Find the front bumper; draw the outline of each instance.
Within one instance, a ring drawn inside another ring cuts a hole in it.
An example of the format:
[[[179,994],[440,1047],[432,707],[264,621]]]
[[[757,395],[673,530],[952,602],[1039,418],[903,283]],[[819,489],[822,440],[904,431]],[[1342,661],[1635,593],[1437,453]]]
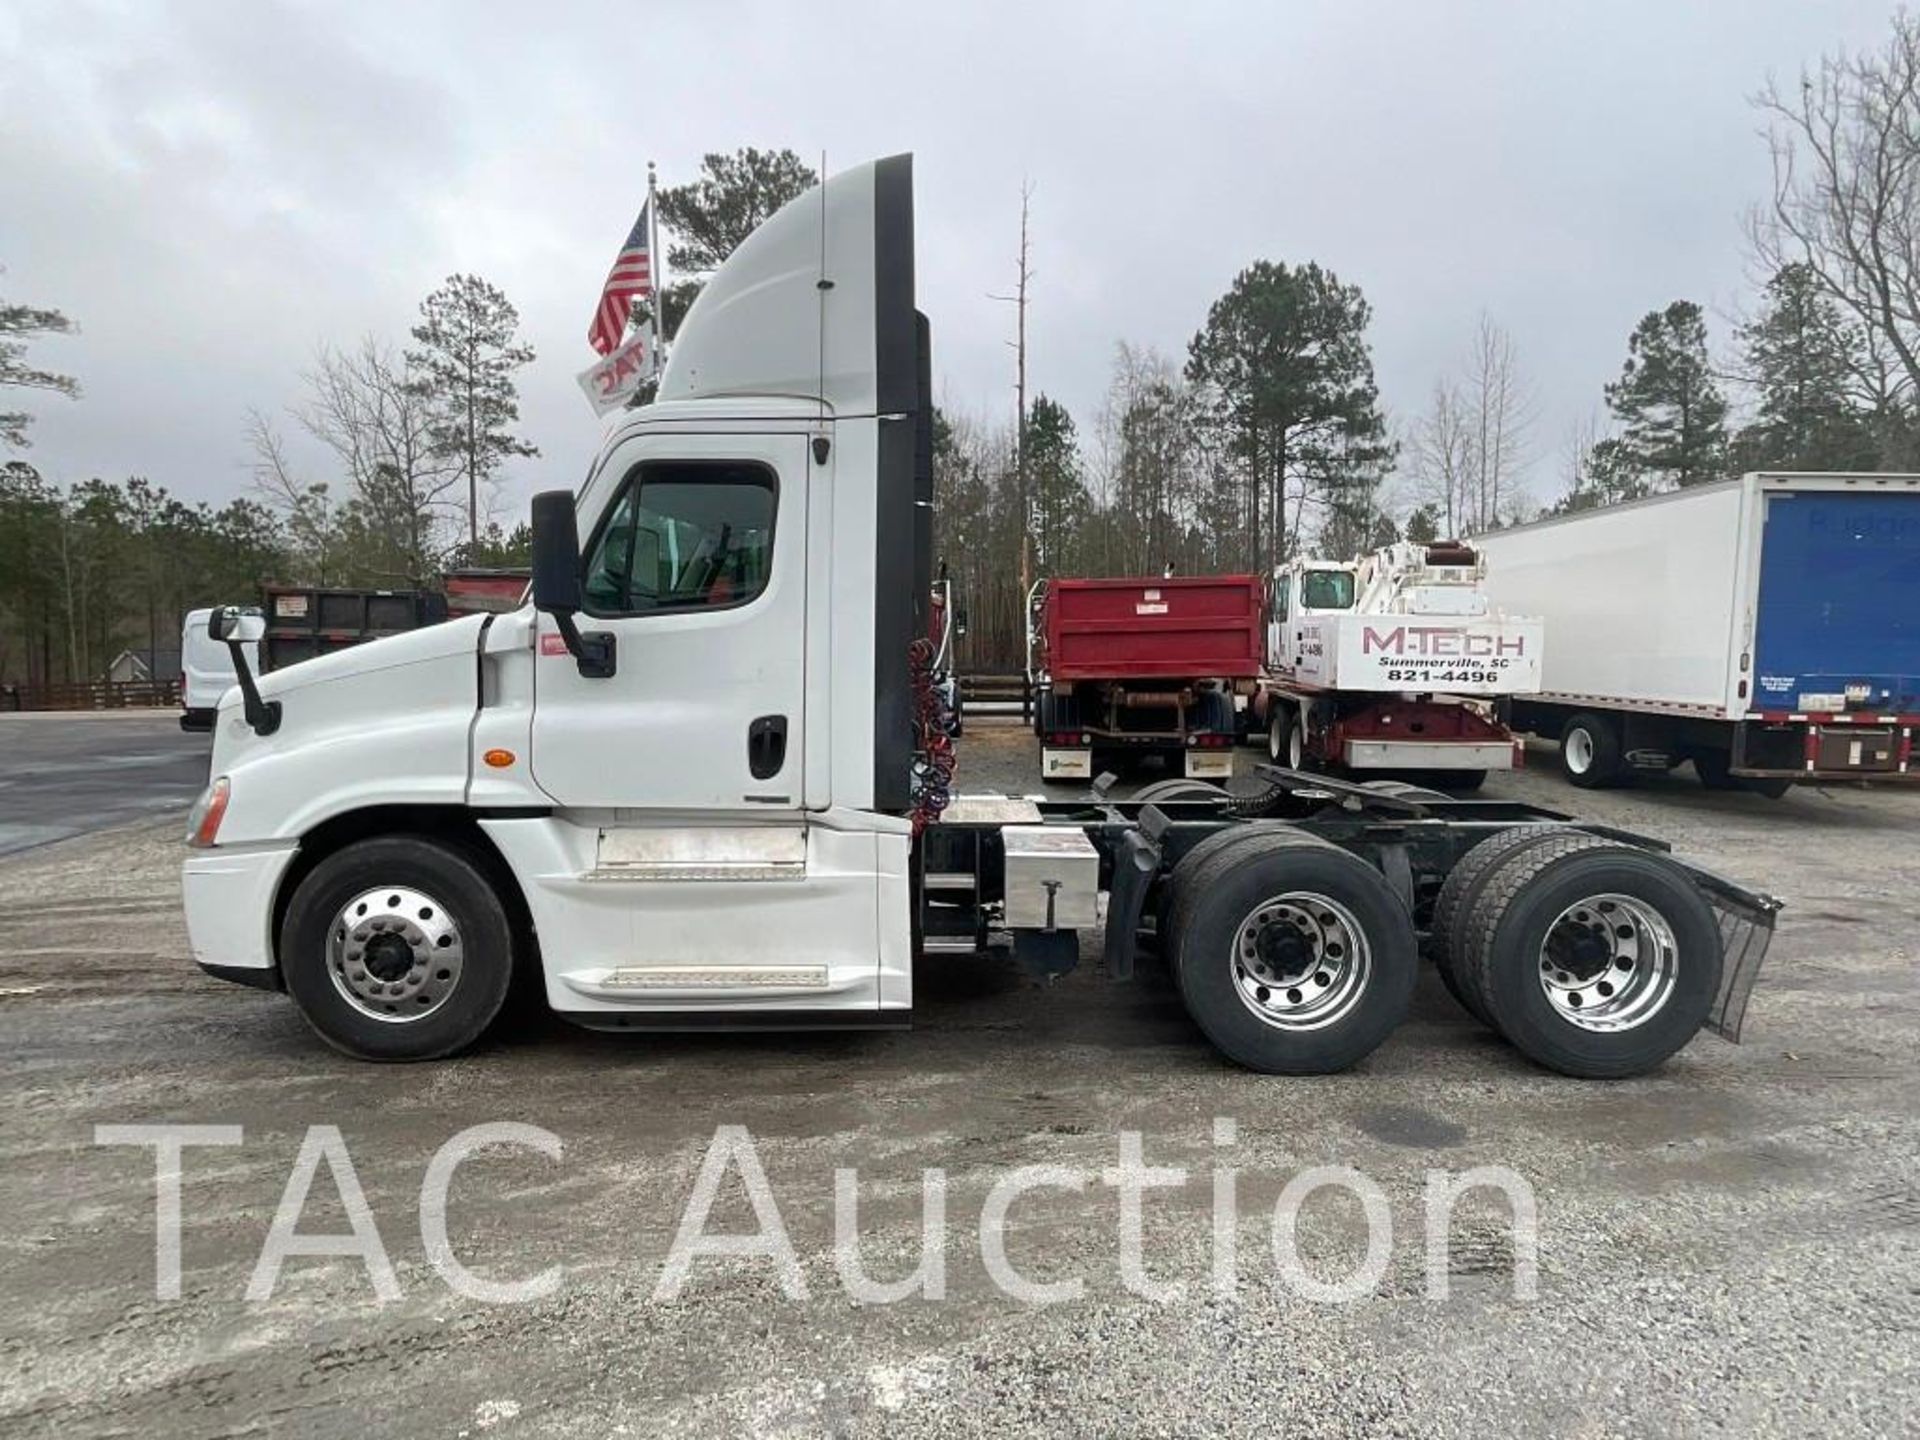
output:
[[[222,978],[271,983],[276,967],[272,931],[275,900],[281,880],[298,849],[294,844],[213,849],[193,851],[182,867],[184,906],[192,957],[201,968]]]

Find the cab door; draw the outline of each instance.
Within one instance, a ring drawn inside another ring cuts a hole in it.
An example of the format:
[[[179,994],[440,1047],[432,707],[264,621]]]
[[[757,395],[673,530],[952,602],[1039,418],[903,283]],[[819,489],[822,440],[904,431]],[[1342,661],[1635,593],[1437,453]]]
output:
[[[1279,573],[1270,578],[1269,585],[1269,610],[1267,630],[1267,668],[1276,672],[1291,672],[1295,665],[1289,634],[1291,573]]]
[[[578,628],[614,636],[615,672],[603,678],[582,675],[549,615],[538,617],[531,771],[537,784],[563,806],[678,811],[792,810],[803,802],[808,453],[804,434],[721,435],[641,435],[626,442],[607,461],[614,483],[590,485],[599,513],[581,512],[584,605]]]

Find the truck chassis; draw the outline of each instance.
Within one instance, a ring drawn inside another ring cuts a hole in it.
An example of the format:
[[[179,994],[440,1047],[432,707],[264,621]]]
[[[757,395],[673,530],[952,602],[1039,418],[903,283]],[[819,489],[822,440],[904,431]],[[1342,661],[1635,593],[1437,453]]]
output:
[[[922,942],[928,953],[966,952],[1003,942],[1038,975],[1057,976],[1079,963],[1078,934],[1093,912],[1072,872],[1080,864],[1105,901],[1099,922],[1103,966],[1110,979],[1129,979],[1141,954],[1155,955],[1174,975],[1191,1015],[1219,1049],[1244,1066],[1276,1073],[1340,1070],[1370,1052],[1405,1016],[1418,940],[1457,1001],[1535,1060],[1568,1075],[1606,1077],[1642,1072],[1705,1028],[1735,1041],[1781,905],[1670,854],[1664,843],[1516,802],[1461,800],[1398,782],[1355,783],[1261,765],[1262,793],[1234,797],[1168,781],[1159,799],[1110,800],[1108,775],[1086,801],[961,800],[923,839]],[[1244,920],[1222,925],[1237,888],[1254,901]],[[1213,954],[1230,931],[1229,955]]]
[[[1270,680],[1254,687],[1246,702],[1244,731],[1249,739],[1265,745],[1270,761],[1293,768],[1414,775],[1457,789],[1477,789],[1489,770],[1517,768],[1522,762],[1522,747],[1507,727],[1476,706],[1456,699],[1329,691]]]

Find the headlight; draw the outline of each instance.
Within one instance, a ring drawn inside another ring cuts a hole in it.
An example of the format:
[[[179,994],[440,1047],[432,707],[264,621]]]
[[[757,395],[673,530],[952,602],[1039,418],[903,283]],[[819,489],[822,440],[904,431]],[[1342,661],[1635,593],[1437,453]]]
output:
[[[220,776],[201,795],[191,810],[188,821],[187,842],[190,846],[205,848],[213,846],[229,800],[230,784],[228,777]]]

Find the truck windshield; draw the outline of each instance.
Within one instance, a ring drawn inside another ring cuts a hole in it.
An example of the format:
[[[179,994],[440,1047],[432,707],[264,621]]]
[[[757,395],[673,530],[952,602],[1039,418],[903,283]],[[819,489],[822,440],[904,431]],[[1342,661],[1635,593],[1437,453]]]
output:
[[[1303,572],[1301,583],[1301,601],[1303,608],[1317,610],[1342,610],[1351,608],[1354,602],[1354,576],[1348,571],[1315,570]]]

